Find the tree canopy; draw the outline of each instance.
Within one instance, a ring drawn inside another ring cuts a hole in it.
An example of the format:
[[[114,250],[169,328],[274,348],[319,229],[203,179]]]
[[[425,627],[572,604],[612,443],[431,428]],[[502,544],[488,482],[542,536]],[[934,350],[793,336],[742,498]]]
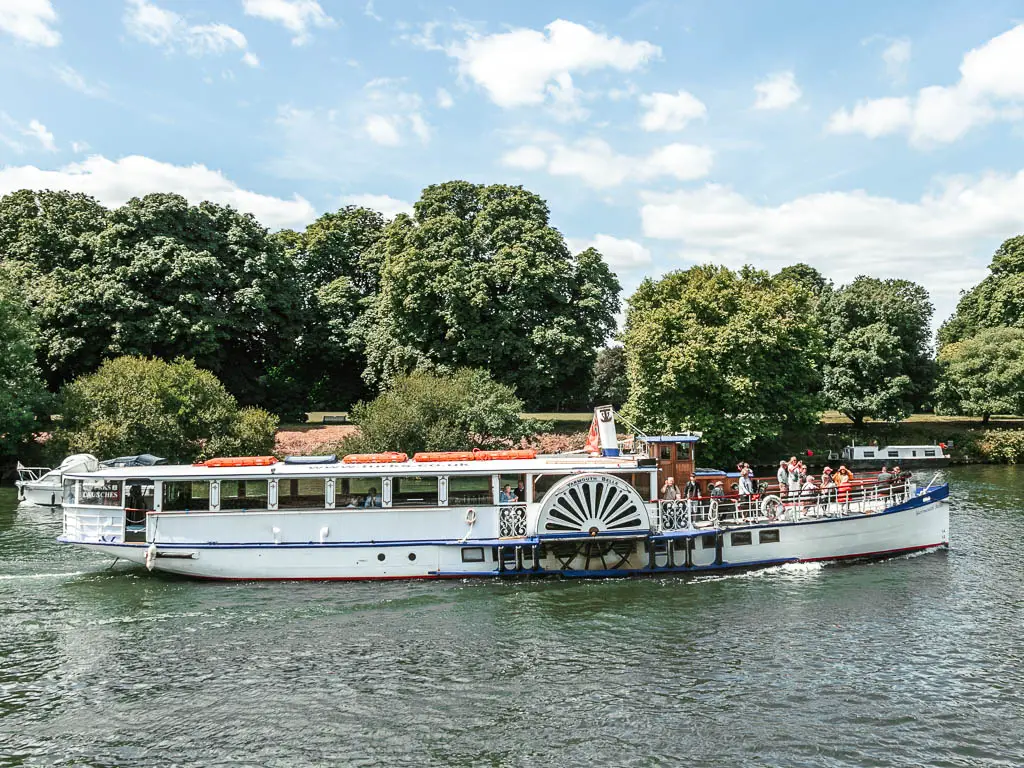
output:
[[[996,251],[989,266],[989,274],[977,285],[962,296],[953,315],[939,329],[939,347],[970,338],[983,329],[1001,327],[1024,327],[1024,234],[1003,241]]]
[[[827,405],[845,414],[858,424],[866,417],[895,420],[907,416],[928,400],[935,379],[930,346],[930,322],[933,310],[926,290],[913,282],[893,279],[881,279],[862,276],[826,296],[821,309],[826,336],[829,344],[824,373],[824,393]]]
[[[938,356],[939,380],[936,395],[939,406],[945,412],[963,415],[981,416],[986,423],[992,414],[1024,414],[1024,328],[1001,327],[981,330],[974,337],[944,345]]]
[[[371,402],[356,404],[349,416],[359,427],[359,434],[345,441],[346,450],[374,452],[400,450],[411,454],[417,451],[441,451],[507,447],[518,442],[529,433],[529,426],[520,419],[522,404],[510,387],[495,382],[485,370],[461,369],[451,374],[441,374],[419,371],[396,378],[391,387]]]
[[[14,456],[19,446],[37,427],[37,417],[49,400],[35,363],[35,329],[29,308],[16,281],[6,269],[0,268],[0,366],[0,457]]]
[[[425,188],[412,216],[400,215],[386,228],[378,245],[382,265],[379,294],[366,328],[367,380],[383,387],[403,372],[420,366],[446,370],[469,366],[490,370],[496,380],[512,386],[534,408],[580,405],[586,399],[596,350],[613,331],[620,285],[597,251],[589,249],[573,256],[560,233],[549,224],[549,210],[541,198],[520,187],[454,181]]]
[[[785,425],[799,426],[815,422],[820,414],[820,362],[823,354],[821,330],[814,317],[812,292],[796,281],[770,277],[768,273],[745,267],[739,274],[723,267],[706,265],[668,274],[658,282],[647,278],[629,300],[624,340],[630,391],[625,414],[646,431],[706,430],[706,453],[712,461],[740,455],[756,438],[777,435]]]
[[[621,409],[628,398],[629,392],[629,382],[627,374],[625,349],[620,346],[603,348],[599,351],[594,366],[593,381],[590,396],[591,405],[611,404],[617,409]]]
[[[278,420],[261,409],[251,408],[239,410],[237,402],[211,372],[199,369],[191,360],[179,359],[169,363],[159,359],[125,356],[104,362],[96,372],[76,379],[63,389],[60,425],[53,437],[54,444],[66,453],[89,452],[101,457],[151,453],[179,462],[219,455],[268,454],[272,449]]]

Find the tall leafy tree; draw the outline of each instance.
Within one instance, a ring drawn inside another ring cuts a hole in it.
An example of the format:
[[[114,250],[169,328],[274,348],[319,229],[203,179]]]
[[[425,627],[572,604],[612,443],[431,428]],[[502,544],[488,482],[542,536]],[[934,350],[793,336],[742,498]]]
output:
[[[596,350],[613,330],[620,284],[595,249],[572,255],[560,233],[549,225],[549,208],[541,198],[523,188],[503,185],[486,186],[454,181],[425,188],[412,217],[400,215],[388,226],[377,247],[382,265],[379,294],[365,324],[368,381],[384,386],[403,372],[416,367],[436,367],[449,370],[467,366],[488,369],[499,382],[513,386],[531,408],[575,406],[586,400]]]
[[[945,345],[938,355],[939,376],[936,397],[941,410],[962,415],[980,416],[986,424],[992,414],[1024,414],[1024,329],[1002,327],[981,330],[971,338]]]
[[[630,388],[625,414],[647,431],[705,430],[705,449],[711,461],[735,457],[760,438],[777,436],[784,427],[800,427],[816,422],[820,414],[820,368],[823,352],[821,330],[815,318],[812,292],[796,281],[776,278],[748,267],[737,273],[723,267],[707,265],[668,274],[658,282],[647,278],[630,298],[623,337]]]
[[[930,323],[933,311],[927,291],[921,286],[906,280],[872,278],[862,276],[831,294],[824,303],[822,311],[829,348],[824,373],[824,393],[827,405],[840,411],[859,424],[867,417],[892,420],[904,418],[927,401],[934,383],[934,367],[930,345]]]
[[[17,280],[13,279],[8,268],[2,268],[0,272],[0,379],[0,457],[15,456],[18,447],[37,427],[37,417],[49,400],[35,363],[35,330],[32,317]]]
[[[621,408],[628,398],[629,392],[629,383],[627,372],[625,349],[621,346],[602,348],[598,353],[594,366],[593,381],[590,396],[591,405],[612,404],[617,410]]]
[[[1002,243],[996,251],[989,266],[989,274],[976,286],[962,296],[953,315],[939,329],[939,347],[970,338],[984,328],[1007,327],[1024,327],[1024,234],[1009,239]]]

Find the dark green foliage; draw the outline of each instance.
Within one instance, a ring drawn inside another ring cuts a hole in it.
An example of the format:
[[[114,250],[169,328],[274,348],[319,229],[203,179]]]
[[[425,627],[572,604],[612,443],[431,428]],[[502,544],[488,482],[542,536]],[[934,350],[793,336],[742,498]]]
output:
[[[992,414],[1024,414],[1024,328],[1002,328],[983,329],[974,336],[965,340],[946,344],[938,355],[939,379],[936,397],[943,412],[964,415],[981,416],[986,424]]]
[[[405,371],[425,367],[448,371],[464,366],[488,369],[497,380],[514,387],[532,409],[574,406],[586,401],[596,350],[611,333],[618,304],[619,283],[594,249],[572,256],[559,232],[548,224],[548,208],[541,198],[519,187],[500,185],[485,186],[456,181],[425,188],[412,217],[400,215],[387,228],[377,248],[383,265],[380,293],[364,327],[368,382],[384,386]]]
[[[989,267],[989,274],[977,285],[962,296],[952,317],[943,324],[939,331],[939,347],[970,338],[982,329],[1001,327],[1024,327],[1024,234],[1009,239],[1002,243],[995,253]]]
[[[814,316],[812,294],[801,284],[749,268],[737,273],[723,267],[700,266],[668,274],[659,281],[645,280],[630,299],[624,336],[630,392],[625,414],[647,432],[670,432],[685,429],[706,430],[702,456],[711,463],[740,456],[756,439],[778,435],[782,429],[814,423],[820,412],[820,366],[823,353],[821,332]]]
[[[359,433],[345,442],[343,450],[351,452],[374,452],[398,450],[412,454],[417,451],[439,451],[506,447],[517,443],[532,432],[534,426],[521,420],[522,403],[511,388],[493,381],[485,371],[462,369],[449,376],[420,371],[397,378],[391,388],[370,402],[356,404],[349,418],[359,426]]]
[[[42,383],[35,361],[35,327],[16,274],[10,269],[0,267],[0,457],[8,457],[16,454],[20,445],[38,428],[37,417],[41,415],[50,399]]]
[[[628,398],[629,392],[629,382],[627,374],[626,357],[624,348],[620,346],[602,348],[599,352],[594,365],[593,380],[590,396],[590,405],[595,406],[605,404],[612,404],[617,410],[621,408]]]
[[[54,446],[62,453],[89,452],[101,458],[150,452],[174,461],[189,461],[223,453],[236,454],[267,453],[272,446],[278,419],[258,409],[239,409],[235,400],[211,372],[199,369],[192,361],[181,359],[168,363],[158,359],[127,356],[107,361],[94,373],[77,379],[64,388],[60,425],[53,437]]]
[[[859,424],[866,417],[894,420],[905,417],[928,401],[934,381],[934,366],[930,344],[930,322],[933,310],[926,290],[917,284],[904,280],[884,280],[862,276],[828,295],[820,308],[829,347],[824,374],[824,393],[827,405],[843,413]]]

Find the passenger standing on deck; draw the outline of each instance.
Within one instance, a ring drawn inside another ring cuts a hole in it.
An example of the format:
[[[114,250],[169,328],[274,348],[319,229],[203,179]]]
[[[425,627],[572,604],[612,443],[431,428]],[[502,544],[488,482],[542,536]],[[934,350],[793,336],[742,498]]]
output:
[[[700,495],[700,489],[694,474],[691,474],[688,481],[684,487],[683,493],[683,497],[688,500],[696,500]]]
[[[785,460],[781,460],[777,472],[777,480],[779,487],[779,493],[782,498],[785,498],[787,494],[789,478],[789,472]]]
[[[788,466],[789,477],[788,482],[788,488],[790,495],[798,496],[801,489],[799,463],[794,455],[790,460]]]
[[[679,492],[673,477],[667,477],[660,491],[659,496],[660,500],[671,501],[679,500]]]
[[[746,514],[749,512],[751,497],[754,493],[752,472],[749,467],[749,465],[745,465],[741,471],[738,486],[739,502],[739,506],[741,514]]]
[[[879,496],[888,496],[890,489],[890,485],[893,479],[893,475],[888,472],[887,467],[883,465],[880,472],[877,477],[878,489]]]
[[[710,495],[713,498],[721,498],[725,496],[723,481],[719,480],[715,484],[712,489]]]
[[[526,503],[526,491],[525,482],[522,480],[520,480],[514,493],[516,497],[516,501],[520,503]]]
[[[813,475],[808,475],[802,487],[801,494],[801,503],[805,510],[816,505],[818,501],[818,488],[814,480]]]
[[[499,497],[499,502],[502,504],[509,504],[517,502],[516,496],[512,492],[510,485],[505,485],[501,490]]]
[[[823,470],[821,479],[820,490],[822,502],[827,512],[829,504],[835,499],[835,483],[833,475],[833,471],[830,467],[826,466]]]
[[[851,472],[844,466],[840,466],[835,478],[838,500],[841,505],[848,510],[853,477]]]

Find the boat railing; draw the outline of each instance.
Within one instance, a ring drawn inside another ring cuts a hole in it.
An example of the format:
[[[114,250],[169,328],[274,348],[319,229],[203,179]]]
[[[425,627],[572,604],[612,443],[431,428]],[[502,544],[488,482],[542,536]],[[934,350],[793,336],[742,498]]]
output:
[[[63,522],[64,538],[73,541],[108,542],[112,543],[124,541],[125,516],[120,508],[82,506],[65,504],[63,508]]]
[[[526,504],[515,503],[517,504],[504,504],[499,506],[498,519],[498,533],[500,538],[521,538],[527,536],[527,508]]]
[[[776,485],[756,494],[743,496],[733,493],[720,496],[701,496],[685,499],[659,501],[653,527],[660,532],[773,521],[796,522],[803,519],[822,517],[838,517],[874,513],[903,502],[914,494],[915,487],[907,481],[880,482],[874,481],[852,481],[844,486],[831,486],[805,491],[789,491]]]
[[[33,467],[25,466],[18,462],[17,465],[17,470],[20,482],[38,482],[43,476],[52,471],[52,468],[46,467]]]

